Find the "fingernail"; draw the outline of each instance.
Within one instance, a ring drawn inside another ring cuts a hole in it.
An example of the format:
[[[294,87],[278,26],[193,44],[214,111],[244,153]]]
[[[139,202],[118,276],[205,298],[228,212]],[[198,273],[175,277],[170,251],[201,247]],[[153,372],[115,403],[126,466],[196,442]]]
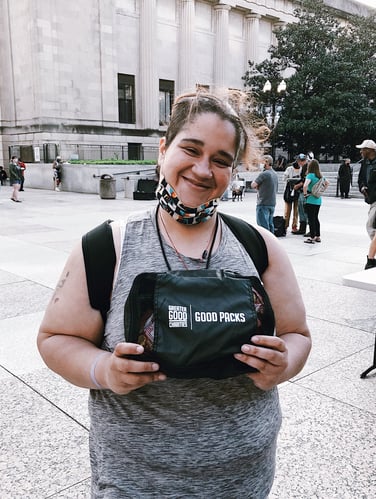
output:
[[[139,345],[136,347],[137,353],[142,353],[144,349],[141,345]]]
[[[154,371],[158,371],[159,369],[159,365],[155,363],[153,363],[152,366],[152,370]]]

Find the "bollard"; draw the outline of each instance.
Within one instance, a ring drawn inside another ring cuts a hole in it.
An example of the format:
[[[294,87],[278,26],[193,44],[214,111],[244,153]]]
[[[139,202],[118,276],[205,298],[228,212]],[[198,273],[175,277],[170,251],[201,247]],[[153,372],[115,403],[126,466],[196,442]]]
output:
[[[108,174],[103,174],[100,178],[99,192],[101,200],[102,199],[116,199],[116,180],[112,175]]]

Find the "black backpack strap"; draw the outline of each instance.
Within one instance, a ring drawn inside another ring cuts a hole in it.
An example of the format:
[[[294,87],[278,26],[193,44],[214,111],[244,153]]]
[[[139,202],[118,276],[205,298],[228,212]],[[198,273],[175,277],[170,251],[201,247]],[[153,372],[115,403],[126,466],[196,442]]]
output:
[[[258,272],[261,277],[268,266],[268,251],[264,239],[258,230],[243,220],[227,214],[220,213],[220,216],[236,237],[242,244],[253,261]]]
[[[99,310],[105,323],[107,311],[110,309],[110,303],[116,259],[116,254],[113,239],[112,230],[110,224],[112,220],[107,220],[87,233],[82,238],[82,247],[84,259],[88,291],[90,303],[93,308]]]
[[[107,220],[87,233],[82,238],[82,247],[84,259],[88,291],[90,303],[93,308],[99,310],[105,323],[106,316],[110,306],[111,295],[116,261],[116,256],[111,226],[110,227],[111,220]],[[259,274],[261,276],[268,266],[268,254],[266,245],[264,240],[260,233],[254,227],[243,220],[220,212],[220,216],[236,237],[243,245],[254,263]]]

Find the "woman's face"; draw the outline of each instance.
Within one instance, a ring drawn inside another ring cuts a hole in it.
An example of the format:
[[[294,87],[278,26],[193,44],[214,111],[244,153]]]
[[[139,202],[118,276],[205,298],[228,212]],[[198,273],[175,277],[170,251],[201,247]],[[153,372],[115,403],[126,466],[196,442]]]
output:
[[[228,120],[223,120],[213,113],[205,113],[197,116],[194,121],[185,125],[166,149],[164,137],[160,142],[159,162],[161,169],[161,173],[169,184],[173,187],[182,203],[190,207],[196,207],[210,200],[221,197],[230,182],[232,169],[236,151],[236,139],[234,126]]]

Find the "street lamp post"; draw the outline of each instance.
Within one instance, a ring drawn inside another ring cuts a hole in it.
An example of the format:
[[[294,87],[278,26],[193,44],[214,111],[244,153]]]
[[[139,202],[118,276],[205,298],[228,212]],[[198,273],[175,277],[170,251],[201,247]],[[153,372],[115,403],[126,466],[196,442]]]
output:
[[[262,91],[267,97],[267,103],[263,107],[263,113],[265,117],[267,124],[270,129],[271,133],[271,152],[274,159],[274,139],[273,135],[276,128],[278,124],[283,107],[283,101],[287,86],[286,82],[282,79],[278,84],[275,91],[269,79],[265,83]]]

